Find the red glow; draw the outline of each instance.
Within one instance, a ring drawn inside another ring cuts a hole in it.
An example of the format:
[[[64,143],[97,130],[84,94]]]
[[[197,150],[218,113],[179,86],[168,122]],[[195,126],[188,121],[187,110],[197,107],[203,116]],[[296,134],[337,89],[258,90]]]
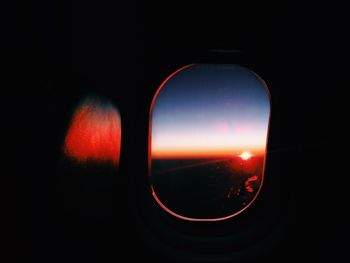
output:
[[[252,186],[251,187],[251,182],[257,181],[258,180],[258,176],[253,176],[249,178],[245,181],[245,187],[248,192],[252,193],[254,190]]]
[[[78,108],[73,117],[65,139],[64,147],[64,151],[67,156],[79,162],[84,163],[88,161],[110,163],[117,165],[119,164],[121,137],[121,122],[119,113],[116,109],[109,105],[104,107],[92,102],[86,102],[79,108]]]

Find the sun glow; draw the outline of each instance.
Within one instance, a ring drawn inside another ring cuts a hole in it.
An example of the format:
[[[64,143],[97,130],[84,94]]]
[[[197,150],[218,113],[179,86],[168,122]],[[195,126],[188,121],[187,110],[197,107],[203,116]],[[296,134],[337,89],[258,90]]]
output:
[[[240,155],[238,156],[244,160],[247,160],[251,158],[253,155],[251,153],[247,152],[244,152]]]

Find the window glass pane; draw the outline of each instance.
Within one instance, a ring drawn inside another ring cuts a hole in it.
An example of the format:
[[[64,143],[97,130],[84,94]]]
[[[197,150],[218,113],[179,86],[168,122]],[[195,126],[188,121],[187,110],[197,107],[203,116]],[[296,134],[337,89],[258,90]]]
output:
[[[245,210],[255,199],[262,185],[263,180],[270,111],[270,97],[264,82],[252,71],[237,65],[215,65],[197,64],[184,67],[170,75],[162,84],[154,98],[151,109],[150,118],[150,146],[149,159],[150,177],[153,196],[160,206],[172,215],[187,220],[210,221],[227,219]]]

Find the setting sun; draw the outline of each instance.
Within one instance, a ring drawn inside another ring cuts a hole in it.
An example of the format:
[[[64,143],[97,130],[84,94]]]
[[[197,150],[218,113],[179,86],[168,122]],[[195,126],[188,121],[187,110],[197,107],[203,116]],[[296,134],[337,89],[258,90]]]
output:
[[[253,156],[251,153],[247,152],[244,152],[240,155],[238,156],[244,160],[247,160]]]

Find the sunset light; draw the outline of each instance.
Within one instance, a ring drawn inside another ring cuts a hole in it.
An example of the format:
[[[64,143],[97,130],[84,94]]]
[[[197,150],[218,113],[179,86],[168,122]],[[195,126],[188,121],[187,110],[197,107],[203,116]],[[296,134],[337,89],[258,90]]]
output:
[[[248,152],[244,152],[240,155],[239,156],[240,158],[244,160],[246,160],[250,159],[253,155]]]

